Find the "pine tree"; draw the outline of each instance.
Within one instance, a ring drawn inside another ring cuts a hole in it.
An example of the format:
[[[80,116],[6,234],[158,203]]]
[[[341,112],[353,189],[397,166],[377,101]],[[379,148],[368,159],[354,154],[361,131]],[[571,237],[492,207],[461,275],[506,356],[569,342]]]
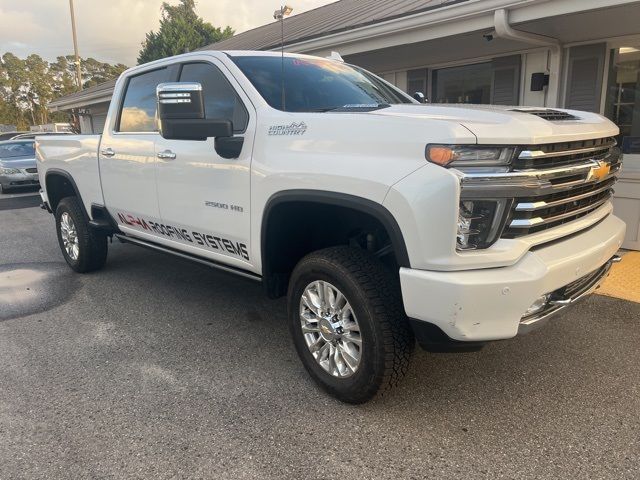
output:
[[[160,21],[160,29],[156,32],[152,31],[146,34],[146,38],[142,44],[142,48],[138,56],[138,63],[140,64],[194,50],[233,36],[234,32],[229,25],[223,30],[206,22],[195,13],[195,0],[181,0],[178,5],[173,6],[165,2],[162,5],[162,17]]]

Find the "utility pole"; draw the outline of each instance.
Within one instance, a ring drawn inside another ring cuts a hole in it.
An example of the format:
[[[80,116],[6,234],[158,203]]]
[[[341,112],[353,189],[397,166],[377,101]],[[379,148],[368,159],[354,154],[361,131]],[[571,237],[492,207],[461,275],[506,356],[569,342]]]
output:
[[[284,18],[292,13],[293,8],[287,5],[280,6],[280,9],[275,11],[273,16],[275,20],[279,20],[281,25],[281,92],[282,99],[281,100],[281,107],[283,111],[286,111],[285,79],[284,52]]]
[[[78,49],[77,37],[76,30],[74,9],[73,0],[69,0],[71,19],[72,30],[74,49],[75,56],[76,74],[76,79],[78,90],[82,90],[82,78],[80,60]]]

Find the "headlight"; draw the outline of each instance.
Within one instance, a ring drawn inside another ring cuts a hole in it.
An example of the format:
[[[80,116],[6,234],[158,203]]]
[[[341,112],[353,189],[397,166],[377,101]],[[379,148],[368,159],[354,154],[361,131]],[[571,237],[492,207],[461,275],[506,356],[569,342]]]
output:
[[[511,163],[514,153],[514,147],[489,146],[475,145],[428,145],[426,151],[426,157],[428,161],[444,167],[502,167],[505,172]]]
[[[463,199],[460,203],[459,208],[457,236],[457,250],[468,250],[488,248],[496,241],[504,227],[506,216],[507,206],[510,200],[504,199],[487,199],[477,200]]]
[[[21,173],[20,170],[11,168],[0,167],[0,174],[17,174]]]

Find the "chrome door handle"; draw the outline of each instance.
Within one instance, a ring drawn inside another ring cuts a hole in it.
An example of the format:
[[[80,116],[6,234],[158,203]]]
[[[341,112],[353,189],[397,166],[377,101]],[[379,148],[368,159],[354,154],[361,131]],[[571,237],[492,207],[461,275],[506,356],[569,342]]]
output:
[[[111,147],[103,149],[100,151],[101,155],[102,155],[106,157],[111,157],[115,156],[115,152]]]
[[[162,159],[168,160],[172,160],[176,159],[176,154],[173,152],[169,150],[165,150],[165,151],[157,153],[157,158]]]

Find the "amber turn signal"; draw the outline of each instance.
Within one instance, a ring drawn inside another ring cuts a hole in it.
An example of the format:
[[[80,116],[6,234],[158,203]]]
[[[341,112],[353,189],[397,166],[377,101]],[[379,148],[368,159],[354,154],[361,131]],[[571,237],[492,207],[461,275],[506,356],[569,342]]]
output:
[[[454,151],[450,147],[444,146],[440,146],[432,145],[427,148],[427,158],[433,163],[437,164],[441,166],[447,166],[450,162],[454,160]]]

